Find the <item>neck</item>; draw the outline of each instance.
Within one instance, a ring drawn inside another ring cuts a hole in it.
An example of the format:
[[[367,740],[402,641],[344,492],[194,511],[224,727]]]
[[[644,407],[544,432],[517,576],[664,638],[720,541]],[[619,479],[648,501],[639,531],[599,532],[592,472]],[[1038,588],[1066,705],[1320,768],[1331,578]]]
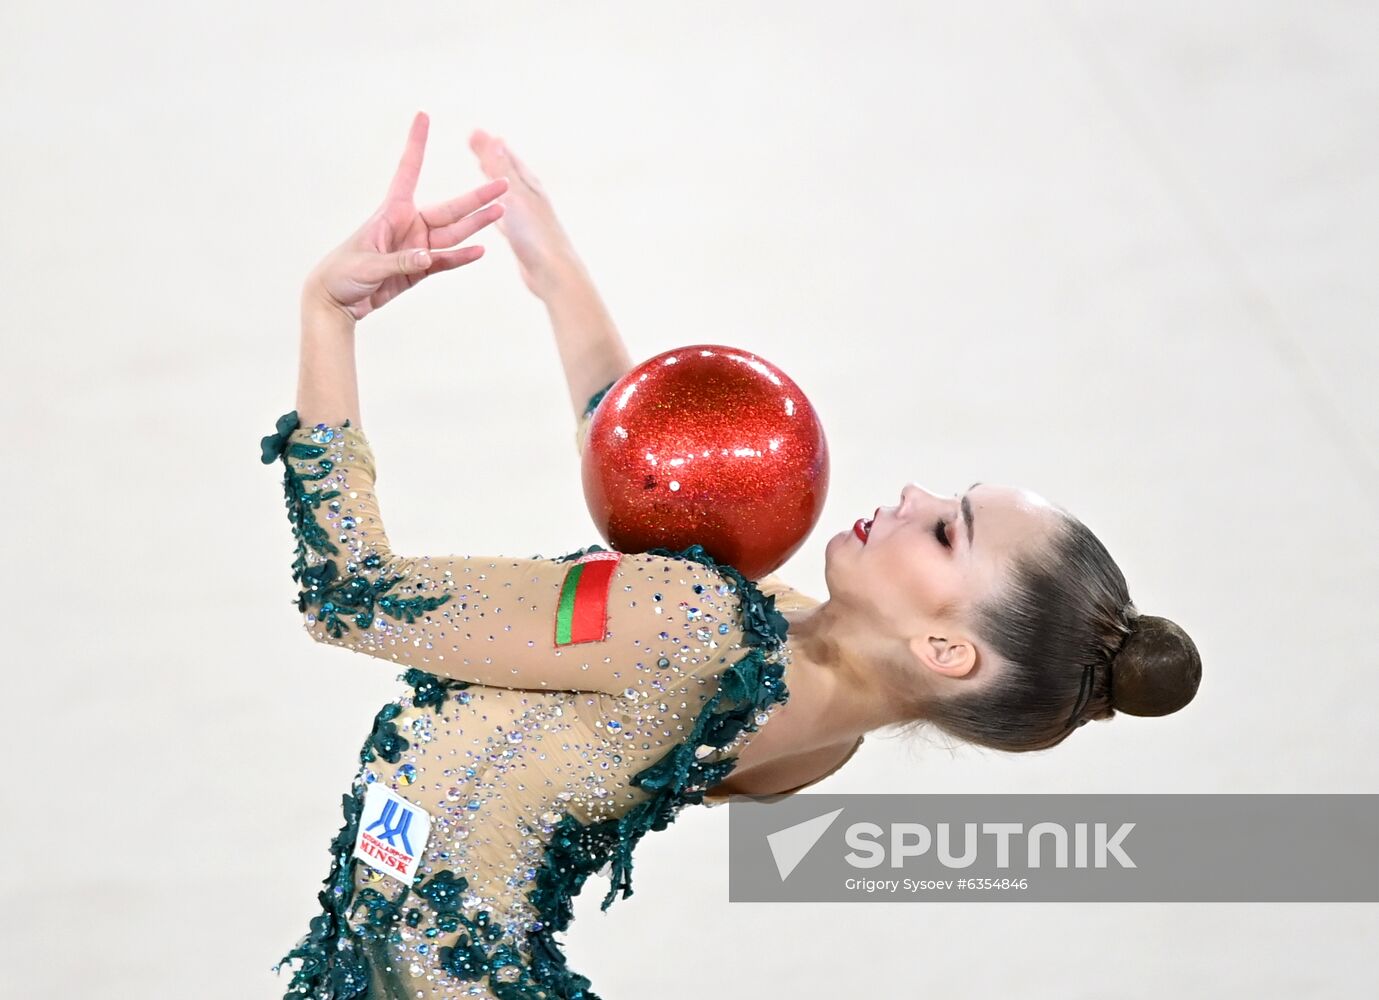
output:
[[[876,728],[901,721],[894,713],[894,703],[884,690],[874,660],[877,653],[874,638],[858,634],[854,618],[828,600],[810,608],[783,612],[789,624],[787,643],[790,659],[784,679],[791,695],[770,728],[790,746],[790,752],[801,753],[856,742],[858,737]]]

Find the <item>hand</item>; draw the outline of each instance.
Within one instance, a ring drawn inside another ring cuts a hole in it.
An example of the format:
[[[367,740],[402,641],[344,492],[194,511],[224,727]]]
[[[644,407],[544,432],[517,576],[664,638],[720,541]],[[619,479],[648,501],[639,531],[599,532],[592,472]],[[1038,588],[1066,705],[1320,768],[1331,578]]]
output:
[[[544,299],[565,275],[580,268],[578,258],[541,184],[530,170],[500,139],[481,130],[475,130],[469,139],[470,148],[478,158],[481,170],[490,178],[507,177],[513,182],[502,202],[504,213],[496,227],[509,241],[517,259],[523,281],[532,293]]]
[[[430,119],[421,111],[414,118],[405,150],[385,200],[375,213],[350,237],[315,266],[303,287],[303,297],[342,311],[353,320],[359,320],[431,274],[449,270],[477,260],[483,253],[483,246],[450,248],[502,216],[504,208],[501,204],[487,204],[508,189],[508,180],[501,176],[461,196],[418,210],[412,201],[423,158]]]

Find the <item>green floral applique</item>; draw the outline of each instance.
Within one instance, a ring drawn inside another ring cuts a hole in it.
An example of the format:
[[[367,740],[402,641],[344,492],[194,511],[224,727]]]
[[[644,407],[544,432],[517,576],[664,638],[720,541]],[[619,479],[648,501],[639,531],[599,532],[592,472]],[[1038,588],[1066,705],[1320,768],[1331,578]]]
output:
[[[279,459],[287,447],[290,440],[291,433],[301,424],[297,411],[293,410],[281,416],[276,422],[275,433],[261,438],[261,460],[263,464],[272,464]]]
[[[438,948],[439,964],[448,974],[463,981],[472,981],[488,975],[490,988],[502,1000],[554,1000],[532,977],[519,951],[510,943],[503,943],[505,932],[489,911],[480,908],[472,919],[464,915],[460,901],[468,886],[468,880],[448,870],[443,870],[417,888],[417,894],[427,900],[436,916],[438,928],[448,933],[465,928],[454,944]]]
[[[402,753],[411,747],[409,741],[401,735],[394,720],[402,711],[401,705],[395,702],[384,706],[376,715],[373,728],[360,753],[361,763],[366,764],[373,762],[376,755],[389,763],[395,764],[399,762]]]
[[[450,975],[462,981],[477,980],[486,976],[488,989],[500,1000],[560,1000],[569,995],[553,993],[534,977],[521,952],[512,944],[502,942],[505,934],[501,926],[493,921],[488,911],[480,910],[473,921],[462,917],[468,931],[461,934],[454,945],[442,947],[439,951],[440,966]],[[580,1000],[600,1000],[595,995],[585,993]]]
[[[317,897],[323,912],[310,921],[308,934],[280,962],[276,969],[293,961],[300,961],[283,1000],[301,1000],[328,997],[334,1000],[354,1000],[368,996],[370,981],[370,966],[365,953],[353,935],[346,917],[354,894],[354,861],[351,857],[363,806],[362,792],[341,796],[345,822],[331,844],[332,866]]]
[[[373,728],[360,753],[361,764],[371,763],[377,757],[391,764],[397,764],[412,744],[401,734],[395,720],[403,710],[400,702],[386,704],[375,716]],[[469,688],[468,682],[439,677],[416,668],[408,668],[402,679],[414,689],[413,704],[420,707],[430,707],[439,715],[450,690]]]
[[[341,613],[352,617],[356,628],[365,629],[372,627],[377,612],[413,624],[419,615],[432,611],[449,601],[451,596],[401,598],[386,593],[403,580],[403,576],[371,578],[362,574],[339,578],[336,563],[332,560],[303,571],[299,578],[303,584],[298,603],[299,611],[304,612],[311,606],[316,606],[318,620],[324,623],[330,635],[339,639],[348,628],[341,617]],[[364,569],[376,569],[379,564],[378,556],[372,555],[363,560]]]
[[[408,668],[402,679],[414,689],[413,704],[418,707],[432,707],[436,714],[441,714],[441,710],[451,690],[460,690],[470,687],[469,682],[442,677],[414,668]]]
[[[334,432],[328,425],[318,425],[316,431],[324,440],[322,444],[291,441],[291,434],[300,424],[295,410],[277,419],[277,432],[261,439],[262,460],[266,465],[281,457],[285,469],[284,482],[285,500],[297,545],[291,572],[300,586],[297,605],[302,614],[313,606],[331,636],[338,639],[349,629],[343,617],[351,617],[356,628],[370,629],[377,613],[414,624],[418,616],[434,610],[449,600],[450,596],[400,598],[389,592],[405,578],[401,576],[386,577],[369,572],[341,576],[336,558],[340,551],[315,515],[323,503],[339,497],[340,490],[311,490],[307,484],[329,477],[335,465],[323,457]],[[300,474],[288,457],[316,462],[320,470],[314,474]],[[377,571],[383,561],[374,553],[361,560],[364,571]],[[308,566],[308,550],[327,558],[316,566]],[[347,419],[341,427],[351,426]]]
[[[399,895],[392,900],[373,887],[366,887],[360,890],[350,913],[354,915],[362,906],[367,909],[367,917],[365,922],[358,932],[364,937],[382,937],[393,929],[395,925],[402,921],[402,904],[411,890],[404,886]]]

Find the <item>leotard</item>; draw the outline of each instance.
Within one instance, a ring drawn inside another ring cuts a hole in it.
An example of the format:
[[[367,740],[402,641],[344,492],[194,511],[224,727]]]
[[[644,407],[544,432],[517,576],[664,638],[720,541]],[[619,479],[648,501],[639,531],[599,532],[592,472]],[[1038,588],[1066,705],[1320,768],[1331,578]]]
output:
[[[358,773],[342,800],[343,824],[329,848],[333,860],[308,931],[279,964],[296,964],[285,999],[496,997],[500,1000],[598,1000],[587,979],[568,965],[557,936],[571,923],[573,898],[595,871],[611,878],[601,909],[631,894],[632,851],[646,832],[665,829],[685,806],[727,801],[707,792],[736,766],[736,754],[787,698],[788,626],[774,595],[697,547],[618,553],[594,544],[557,557],[396,555],[389,546],[375,493],[376,465],[368,437],[352,424],[304,426],[292,411],[262,440],[262,461],[282,461],[286,505],[295,539],[296,608],[313,640],[387,661],[399,672],[400,695],[377,712],[360,752]],[[601,393],[592,399],[576,435],[580,443]],[[782,597],[810,603],[775,580]]]

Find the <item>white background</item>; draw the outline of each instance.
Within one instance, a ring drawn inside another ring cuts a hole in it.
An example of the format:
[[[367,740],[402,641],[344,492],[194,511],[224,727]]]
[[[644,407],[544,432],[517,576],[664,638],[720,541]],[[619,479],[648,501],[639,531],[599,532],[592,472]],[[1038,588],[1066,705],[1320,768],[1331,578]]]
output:
[[[1079,514],[1119,560],[1140,610],[1173,617],[1195,637],[1205,665],[1199,698],[1175,717],[1091,725],[1048,754],[1009,755],[879,733],[819,791],[1374,792],[1379,577],[1379,345],[1374,326],[1379,299],[1379,7],[1361,3],[467,3],[28,3],[0,8],[4,298],[6,742],[17,810],[0,821],[0,993],[7,997],[270,998],[287,988],[268,968],[306,930],[362,737],[397,685],[386,664],[311,644],[297,614],[280,468],[259,463],[259,440],[295,402],[298,288],[308,269],[369,215],[385,192],[415,110],[433,118],[419,204],[469,190],[483,180],[465,140],[475,126],[505,136],[544,182],[637,359],[699,341],[743,345],[779,365],[806,390],[828,428],[834,478],[821,523],[782,576],[821,597],[823,542],[915,481],[946,494],[979,480],[1026,486]],[[1348,997],[1376,986],[1376,905],[746,905],[726,902],[727,810],[692,809],[637,848],[633,897],[599,913],[606,879],[590,880],[565,943],[572,963],[604,998],[786,997]],[[359,326],[361,394],[396,550],[553,556],[599,541],[582,500],[570,408],[543,306],[524,289],[502,235],[486,231],[484,260],[426,282]]]

